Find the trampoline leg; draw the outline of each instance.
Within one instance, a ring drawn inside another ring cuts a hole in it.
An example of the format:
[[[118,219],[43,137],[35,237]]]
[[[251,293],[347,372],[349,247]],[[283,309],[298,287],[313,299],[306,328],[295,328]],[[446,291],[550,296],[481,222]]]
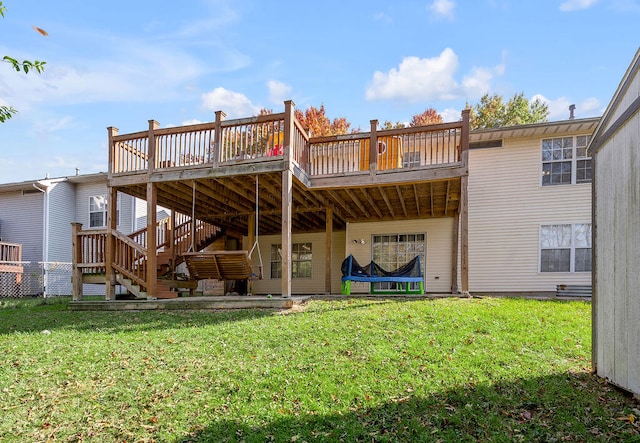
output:
[[[341,291],[342,295],[350,295],[350,291],[351,281],[349,280],[345,281],[343,281],[341,285]]]

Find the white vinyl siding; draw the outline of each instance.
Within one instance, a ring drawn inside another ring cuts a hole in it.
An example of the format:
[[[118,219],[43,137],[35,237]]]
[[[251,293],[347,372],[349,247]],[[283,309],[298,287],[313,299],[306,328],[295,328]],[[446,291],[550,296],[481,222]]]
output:
[[[505,139],[501,148],[471,149],[469,155],[469,282],[470,292],[555,292],[557,284],[570,284],[589,285],[591,281],[590,273],[543,273],[539,272],[540,226],[562,221],[581,222],[591,219],[591,183],[584,183],[568,186],[542,186],[540,179],[540,156],[541,136],[527,138]]]

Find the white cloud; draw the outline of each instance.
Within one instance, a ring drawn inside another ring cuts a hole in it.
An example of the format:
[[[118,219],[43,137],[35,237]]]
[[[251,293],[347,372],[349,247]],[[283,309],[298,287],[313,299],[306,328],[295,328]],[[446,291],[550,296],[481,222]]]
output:
[[[428,7],[435,18],[447,19],[448,20],[453,20],[454,16],[455,2],[451,0],[434,0],[432,4]]]
[[[462,116],[461,114],[461,110],[457,109],[449,108],[439,112],[443,119],[443,122],[453,122],[460,121]]]
[[[397,68],[390,69],[387,73],[376,71],[373,76],[373,80],[366,91],[366,100],[381,100],[390,99],[410,102],[444,100],[450,100],[462,98],[476,98],[489,91],[493,77],[502,75],[505,70],[504,63],[491,68],[485,67],[474,67],[469,74],[464,76],[461,83],[456,80],[455,75],[459,65],[458,58],[452,49],[447,48],[438,56],[431,58],[405,57]]]
[[[203,122],[197,119],[191,119],[182,122],[182,126],[194,125],[202,123]]]
[[[579,102],[571,100],[566,97],[560,97],[554,100],[549,99],[540,94],[537,94],[532,97],[530,101],[534,101],[538,99],[547,105],[549,110],[549,120],[551,121],[568,119],[570,115],[569,107],[572,103],[576,105],[575,114],[575,118],[582,118],[593,117],[602,115],[601,103],[596,98],[592,97]]]
[[[567,0],[560,5],[560,10],[565,12],[577,10],[587,9],[591,7],[596,4],[598,0]]]
[[[267,85],[269,92],[269,101],[274,104],[282,105],[285,100],[291,99],[292,87],[282,82],[274,80],[267,81]]]
[[[202,95],[202,107],[211,111],[223,110],[229,118],[245,117],[259,114],[260,106],[254,105],[248,97],[240,93],[228,90],[224,88],[218,87],[211,91]]]

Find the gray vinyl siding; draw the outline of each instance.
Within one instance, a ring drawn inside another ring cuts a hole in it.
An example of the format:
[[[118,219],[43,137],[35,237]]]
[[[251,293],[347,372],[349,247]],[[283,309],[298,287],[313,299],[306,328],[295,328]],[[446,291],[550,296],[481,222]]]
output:
[[[78,185],[76,191],[76,201],[75,220],[83,225],[82,229],[93,229],[89,227],[89,199],[94,196],[107,195],[107,187],[106,182],[102,183],[95,183]],[[123,193],[120,198],[121,200],[119,210],[119,222],[117,226],[118,231],[126,235],[132,232],[133,223],[132,219],[133,215],[132,197]],[[99,227],[97,229],[103,229]]]
[[[39,192],[24,194],[20,191],[5,193],[0,194],[0,212],[1,234],[3,241],[14,243],[18,243],[23,245],[22,258],[25,261],[42,261],[43,255],[43,193]]]
[[[66,182],[62,182],[53,185],[49,192],[49,241],[47,261],[54,262],[71,262],[71,224],[75,219],[76,206],[75,195],[75,186]]]
[[[470,149],[469,166],[469,284],[470,292],[555,292],[557,284],[591,285],[591,272],[559,273],[539,272],[539,238],[541,225],[587,223],[591,222],[591,183],[541,186],[541,137],[505,139],[502,148]],[[555,133],[550,137],[558,137],[585,134]]]

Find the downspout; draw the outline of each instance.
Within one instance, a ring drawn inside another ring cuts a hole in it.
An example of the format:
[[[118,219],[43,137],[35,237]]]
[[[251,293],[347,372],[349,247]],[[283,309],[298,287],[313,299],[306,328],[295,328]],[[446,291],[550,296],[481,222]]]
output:
[[[37,190],[43,193],[43,254],[42,259],[43,265],[42,269],[43,281],[43,298],[47,297],[48,274],[47,265],[48,267],[49,247],[49,221],[50,223],[49,214],[49,186],[45,185],[45,189],[39,188],[35,182],[32,186]],[[42,185],[39,181],[38,183]]]

